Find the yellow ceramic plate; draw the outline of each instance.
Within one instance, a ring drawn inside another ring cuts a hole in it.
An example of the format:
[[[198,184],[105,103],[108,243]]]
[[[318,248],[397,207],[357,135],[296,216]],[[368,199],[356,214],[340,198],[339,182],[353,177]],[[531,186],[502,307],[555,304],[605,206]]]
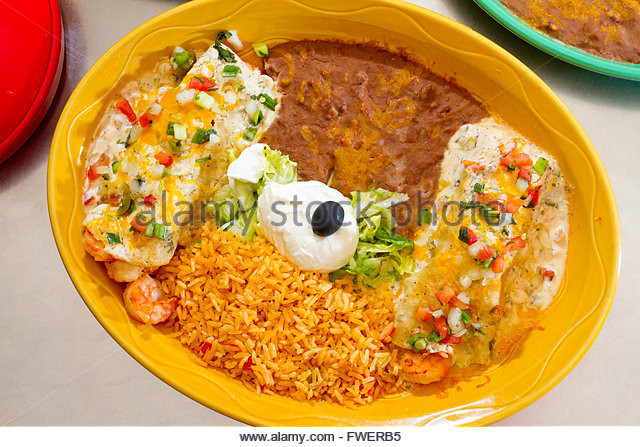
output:
[[[294,0],[216,1],[203,0],[191,2],[163,14],[137,28],[108,50],[81,80],[61,115],[52,144],[48,170],[48,201],[52,227],[61,256],[77,290],[100,323],[122,347],[150,371],[181,392],[215,410],[245,422],[258,425],[294,425],[441,424],[482,425],[492,423],[518,411],[546,393],[566,375],[586,353],[601,328],[612,303],[618,278],[620,233],[617,210],[610,184],[597,153],[577,121],[550,89],[522,63],[496,45],[462,25],[424,9],[400,2],[377,0]],[[121,301],[122,288],[108,278],[103,267],[82,251],[81,238],[83,172],[81,154],[100,114],[128,76],[161,54],[169,54],[174,46],[207,45],[220,29],[236,29],[245,42],[265,41],[271,45],[290,39],[315,39],[338,38],[353,41],[377,41],[414,52],[439,74],[456,77],[459,83],[486,101],[495,112],[558,159],[569,183],[573,186],[570,245],[563,287],[541,329],[532,332],[506,363],[443,393],[433,385],[418,393],[385,400],[354,410],[327,403],[312,404],[275,396],[258,395],[217,371],[201,367],[187,349],[157,328],[137,324],[128,318]]]

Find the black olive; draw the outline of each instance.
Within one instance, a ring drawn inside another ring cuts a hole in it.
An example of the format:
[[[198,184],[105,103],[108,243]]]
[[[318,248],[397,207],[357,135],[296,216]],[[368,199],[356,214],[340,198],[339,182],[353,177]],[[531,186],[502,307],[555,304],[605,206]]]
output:
[[[314,211],[311,222],[314,233],[319,236],[326,237],[338,231],[344,220],[344,210],[340,204],[334,201],[328,201],[320,204]]]

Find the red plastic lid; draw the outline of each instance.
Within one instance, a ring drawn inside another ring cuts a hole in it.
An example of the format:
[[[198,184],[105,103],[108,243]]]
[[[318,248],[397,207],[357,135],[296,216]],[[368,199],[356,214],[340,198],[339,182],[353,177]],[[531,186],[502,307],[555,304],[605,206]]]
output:
[[[58,0],[1,0],[0,5],[0,58],[3,62],[3,68],[0,72],[0,164],[16,152],[33,132],[46,113],[53,99],[61,74],[64,52],[64,38]]]

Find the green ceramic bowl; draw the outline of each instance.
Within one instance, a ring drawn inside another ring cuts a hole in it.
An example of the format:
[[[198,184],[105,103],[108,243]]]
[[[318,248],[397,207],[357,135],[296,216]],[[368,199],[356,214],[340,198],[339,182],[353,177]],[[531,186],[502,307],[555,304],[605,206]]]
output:
[[[640,64],[634,64],[614,61],[593,55],[575,47],[568,45],[533,28],[506,8],[499,0],[473,0],[502,25],[521,38],[540,49],[558,58],[575,65],[595,72],[626,79],[640,81]]]

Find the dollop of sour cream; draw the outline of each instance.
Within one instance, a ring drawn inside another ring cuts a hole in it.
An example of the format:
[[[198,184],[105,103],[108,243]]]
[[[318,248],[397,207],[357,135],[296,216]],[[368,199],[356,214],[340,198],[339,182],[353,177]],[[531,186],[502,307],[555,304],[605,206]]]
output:
[[[338,191],[318,181],[304,181],[287,184],[267,183],[258,200],[258,220],[263,234],[272,243],[291,261],[304,270],[327,272],[337,270],[346,264],[355,252],[359,237],[358,225],[355,214],[349,200]],[[314,233],[311,222],[314,211],[322,202],[333,201],[339,203],[344,211],[344,220],[340,228],[334,233],[325,237],[319,236]]]
[[[263,144],[257,143],[248,147],[228,166],[227,173],[228,178],[253,183],[258,182],[262,177],[264,173],[265,157],[264,151],[265,145]]]

